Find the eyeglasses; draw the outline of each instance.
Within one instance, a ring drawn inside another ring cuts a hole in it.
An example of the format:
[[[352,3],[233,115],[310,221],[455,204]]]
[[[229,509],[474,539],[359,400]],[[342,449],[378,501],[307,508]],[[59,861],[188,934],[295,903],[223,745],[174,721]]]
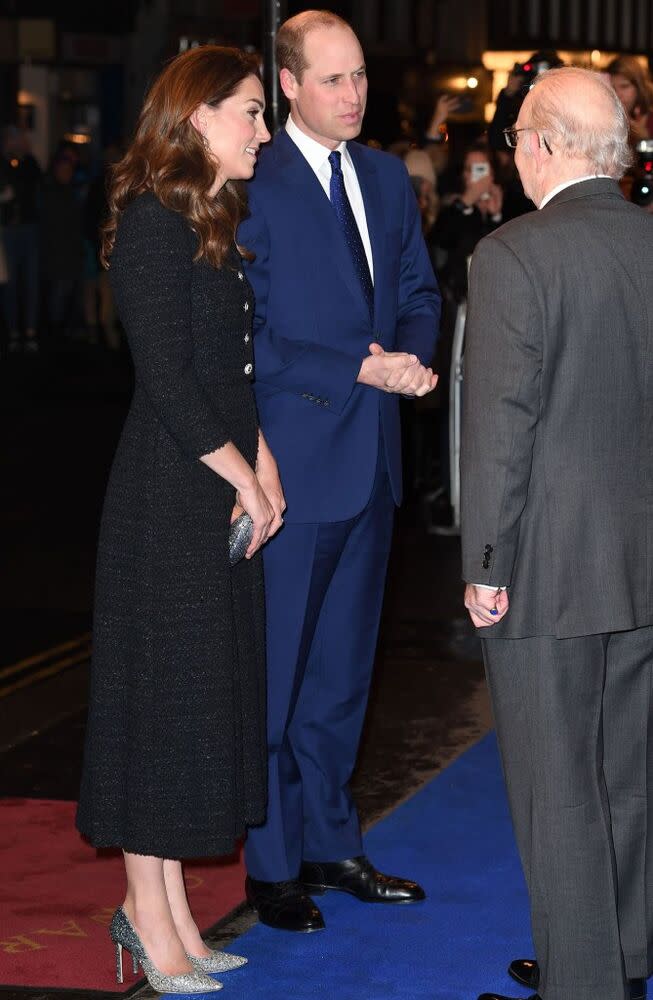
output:
[[[513,149],[517,148],[518,140],[518,136],[520,132],[529,131],[538,131],[530,127],[524,127],[519,129],[507,128],[502,130],[504,135],[507,146]],[[552,150],[545,136],[537,132],[540,144],[540,146],[543,146],[551,156],[552,154]]]

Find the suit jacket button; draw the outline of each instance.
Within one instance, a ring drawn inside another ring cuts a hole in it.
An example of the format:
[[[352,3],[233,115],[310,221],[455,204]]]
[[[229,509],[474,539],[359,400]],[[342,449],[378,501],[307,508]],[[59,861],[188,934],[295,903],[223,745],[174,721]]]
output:
[[[245,365],[244,369],[244,373],[247,375],[251,374],[253,370],[253,364],[249,363]]]
[[[250,303],[246,302],[244,304],[244,310],[246,313],[249,309],[249,304]]]

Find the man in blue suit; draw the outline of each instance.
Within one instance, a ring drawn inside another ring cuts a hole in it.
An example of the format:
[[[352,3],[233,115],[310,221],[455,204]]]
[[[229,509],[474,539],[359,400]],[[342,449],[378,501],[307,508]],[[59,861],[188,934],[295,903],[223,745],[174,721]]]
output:
[[[405,903],[425,898],[416,883],[379,873],[363,854],[358,816],[348,788],[365,713],[378,630],[395,505],[402,499],[398,395],[421,396],[435,388],[436,377],[429,368],[438,328],[440,298],[421,233],[417,202],[401,160],[349,141],[360,133],[367,93],[364,59],[358,39],[345,21],[326,11],[307,11],[288,20],[278,32],[277,49],[281,85],[290,103],[291,115],[270,149],[264,150],[249,190],[250,216],[239,229],[238,241],[257,256],[246,268],[256,296],[254,338],[256,393],[261,425],[278,466],[287,504],[284,528],[265,549],[268,646],[269,793],[267,823],[250,831],[246,849],[247,895],[264,923],[287,930],[310,931],[325,926],[310,893],[339,888],[366,902]]]

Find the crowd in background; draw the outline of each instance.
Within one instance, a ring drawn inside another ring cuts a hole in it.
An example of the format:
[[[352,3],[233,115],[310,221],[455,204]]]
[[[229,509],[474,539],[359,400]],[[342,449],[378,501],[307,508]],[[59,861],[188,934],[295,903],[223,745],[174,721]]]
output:
[[[513,126],[529,84],[539,70],[562,65],[555,52],[538,52],[523,66],[516,66],[498,97],[493,121],[463,143],[448,119],[463,110],[464,97],[441,93],[422,127],[412,122],[412,132],[386,148],[404,160],[419,203],[423,232],[441,288],[444,305],[440,341],[434,367],[441,375],[437,391],[404,407],[405,486],[409,494],[435,497],[426,519],[436,532],[451,528],[448,475],[449,417],[448,389],[452,339],[457,311],[466,298],[468,261],[478,241],[510,219],[536,208],[524,195],[514,163],[514,152],[506,143],[504,130]],[[109,168],[122,156],[118,145],[110,145],[94,163],[87,147],[61,141],[44,173],[31,152],[26,133],[12,126],[3,130],[0,160],[0,291],[5,352],[35,354],[42,348],[56,349],[68,340],[115,350],[121,347],[120,328],[114,312],[108,276],[99,259],[99,231],[106,212],[106,184]],[[653,176],[644,175],[645,163],[651,169],[653,145],[647,150],[645,142],[653,140],[653,82],[637,58],[625,55],[612,60],[606,71],[630,118],[633,165],[621,183],[625,196],[653,212]]]
[[[3,130],[0,154],[0,290],[6,351],[36,353],[41,346],[55,347],[67,338],[119,349],[120,331],[113,309],[108,277],[99,260],[99,230],[105,213],[107,169],[122,155],[117,145],[108,146],[101,158],[92,159],[87,146],[60,141],[45,173],[31,153],[27,133],[11,125]],[[422,133],[393,143],[387,148],[404,159],[420,205],[423,231],[448,309],[445,313],[442,362],[446,363],[447,326],[450,330],[456,306],[466,297],[468,259],[479,239],[508,220],[535,208],[523,193],[514,164],[513,151],[506,146],[503,130],[513,125],[530,81],[529,74],[561,64],[556,52],[539,52],[532,55],[526,70],[516,66],[498,97],[494,119],[462,150],[448,140],[447,120],[462,109],[463,97],[441,94]],[[636,148],[653,137],[653,83],[637,58],[624,55],[613,60],[606,71],[630,118],[634,165],[621,183],[625,195],[653,212],[653,176],[649,187],[642,181],[642,162],[653,159],[651,149],[644,155]]]
[[[106,210],[106,190],[107,170],[120,156],[120,149],[109,146],[99,162],[92,162],[84,147],[65,141],[59,143],[45,172],[31,151],[27,132],[12,125],[3,129],[0,156],[0,291],[6,352],[35,354],[43,347],[56,348],[67,338],[119,349],[120,339],[107,276],[99,261],[100,229]]]
[[[536,207],[524,196],[514,164],[514,151],[507,146],[503,131],[515,124],[534,66],[553,67],[563,65],[555,52],[533,53],[527,64],[528,70],[516,67],[498,98],[494,120],[457,156],[451,159],[446,126],[447,115],[456,111],[460,98],[444,95],[437,102],[433,117],[420,143],[396,143],[392,150],[403,156],[420,202],[424,233],[444,294],[459,303],[466,296],[467,259],[480,239],[503,223]],[[622,181],[623,194],[649,211],[653,211],[653,186],[646,192],[640,184],[643,160],[653,161],[652,151],[640,149],[646,140],[653,140],[653,81],[635,56],[621,56],[611,62],[605,71],[630,118],[633,165]]]
[[[535,52],[524,67],[516,66],[498,97],[493,121],[457,153],[453,143],[447,142],[447,117],[458,109],[459,99],[445,94],[439,98],[424,134],[415,141],[397,142],[391,149],[404,159],[420,204],[423,231],[444,299],[440,338],[434,369],[440,373],[439,387],[425,399],[404,406],[405,491],[427,498],[426,520],[430,530],[447,534],[452,527],[452,512],[449,500],[449,375],[453,337],[458,307],[466,301],[468,261],[476,245],[482,238],[506,222],[536,208],[525,196],[514,163],[514,150],[507,146],[504,130],[513,127],[529,85],[538,70],[563,65],[555,52]],[[631,123],[632,166],[621,181],[623,194],[647,211],[653,213],[653,81],[635,56],[620,56],[610,63],[605,72],[620,98]]]

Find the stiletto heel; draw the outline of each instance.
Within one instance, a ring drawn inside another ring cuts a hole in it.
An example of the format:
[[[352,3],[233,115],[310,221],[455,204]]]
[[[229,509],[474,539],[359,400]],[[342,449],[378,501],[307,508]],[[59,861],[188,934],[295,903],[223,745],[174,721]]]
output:
[[[159,993],[174,993],[195,994],[216,991],[222,989],[222,984],[195,968],[191,972],[174,975],[167,975],[159,971],[150,960],[136,931],[121,906],[114,913],[109,930],[110,935],[116,947],[116,971],[119,984],[123,982],[122,959],[122,949],[125,948],[131,952],[133,971],[137,972],[139,961],[151,987]]]

